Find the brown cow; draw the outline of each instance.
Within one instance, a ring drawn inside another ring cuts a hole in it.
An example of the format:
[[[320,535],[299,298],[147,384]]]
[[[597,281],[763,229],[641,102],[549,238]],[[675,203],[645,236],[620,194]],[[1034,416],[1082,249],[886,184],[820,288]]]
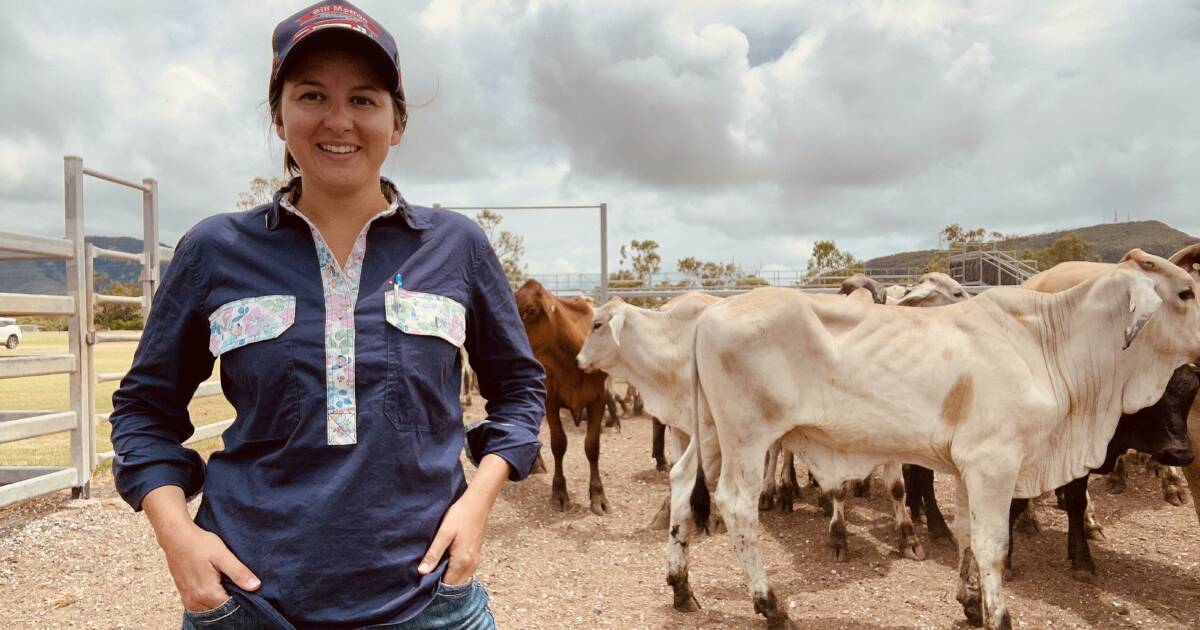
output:
[[[559,414],[561,408],[566,407],[577,420],[587,410],[587,429],[584,449],[590,464],[589,490],[591,510],[598,515],[608,514],[610,507],[605,495],[598,467],[601,427],[607,394],[606,383],[607,375],[602,372],[585,373],[578,366],[575,359],[590,329],[593,315],[590,305],[582,298],[562,299],[551,294],[538,281],[530,279],[516,291],[516,303],[534,354],[546,371],[546,413],[551,435],[551,444],[555,465],[551,497],[561,511],[570,504],[561,462],[568,443]]]

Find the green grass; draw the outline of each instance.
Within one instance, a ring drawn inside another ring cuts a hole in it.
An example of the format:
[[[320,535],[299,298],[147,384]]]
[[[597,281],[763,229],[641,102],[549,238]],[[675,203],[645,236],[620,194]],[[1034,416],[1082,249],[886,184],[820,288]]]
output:
[[[69,411],[69,378],[66,374],[0,380],[0,411],[24,410]],[[0,445],[0,466],[70,466],[69,431]],[[55,354],[67,354],[67,332],[41,332],[24,334],[21,345],[15,350],[0,349],[0,356]],[[136,346],[135,342],[96,344],[94,365],[97,372],[124,372],[130,367]],[[233,417],[235,411],[222,396],[196,399],[189,407],[194,425],[200,426]],[[98,383],[96,390],[96,413],[112,412],[112,395],[120,382]],[[109,422],[101,422],[96,427],[97,451],[103,452],[112,450]],[[219,437],[190,446],[202,452],[220,447]]]

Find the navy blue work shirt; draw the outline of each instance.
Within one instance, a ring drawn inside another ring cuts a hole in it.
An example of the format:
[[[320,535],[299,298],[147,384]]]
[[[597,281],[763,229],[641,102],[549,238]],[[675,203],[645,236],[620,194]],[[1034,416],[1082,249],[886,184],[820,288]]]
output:
[[[363,228],[359,278],[332,277],[321,237],[286,200],[296,179],[268,204],[247,212],[210,216],[183,236],[157,293],[131,368],[113,397],[112,438],[116,454],[112,469],[120,495],[138,511],[147,492],[164,485],[179,485],[188,497],[204,492],[195,523],[218,536],[263,582],[253,607],[277,610],[295,628],[351,628],[402,621],[417,615],[432,599],[449,557],[423,577],[416,570],[449,506],[466,490],[460,457],[464,444],[474,462],[490,452],[508,461],[513,481],[528,475],[540,447],[537,435],[544,408],[544,371],[533,356],[504,273],[483,232],[464,215],[406,204],[385,179],[393,205]],[[199,454],[180,445],[194,432],[187,407],[198,385],[210,376],[219,354],[222,389],[236,411],[236,419],[223,434],[224,449],[212,454],[206,467]],[[461,355],[455,342],[464,344],[486,402],[487,421],[464,428],[459,398]]]

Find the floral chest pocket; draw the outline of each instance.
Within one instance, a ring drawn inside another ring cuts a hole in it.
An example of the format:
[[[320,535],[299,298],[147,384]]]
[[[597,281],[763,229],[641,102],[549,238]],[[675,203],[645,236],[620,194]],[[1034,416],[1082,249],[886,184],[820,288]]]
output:
[[[294,324],[296,300],[294,296],[274,295],[241,299],[226,304],[220,307],[209,316],[210,328],[209,350],[216,358],[229,351],[252,343],[276,338]]]
[[[460,355],[459,350],[465,342],[466,310],[461,304],[450,298],[430,293],[388,289],[384,299],[386,320],[388,324],[388,385],[385,397],[385,415],[398,429],[427,431],[462,430],[461,409],[458,399]]]
[[[238,418],[226,433],[226,438],[238,441],[256,441],[277,439],[290,435],[298,423],[299,413],[293,344],[288,332],[294,324],[296,315],[296,297],[287,295],[269,295],[239,299],[220,306],[209,316],[210,328],[209,351],[220,359],[224,394],[238,411]],[[255,401],[276,400],[269,410],[257,408]]]
[[[453,299],[430,293],[413,292],[404,290],[395,290],[385,293],[386,318],[391,325],[408,334],[438,337],[460,348],[465,340],[465,308]]]

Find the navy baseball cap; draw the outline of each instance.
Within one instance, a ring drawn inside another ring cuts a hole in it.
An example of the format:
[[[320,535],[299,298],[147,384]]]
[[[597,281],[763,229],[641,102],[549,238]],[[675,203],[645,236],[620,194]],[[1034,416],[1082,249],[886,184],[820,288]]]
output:
[[[273,32],[272,47],[274,53],[269,91],[273,91],[289,56],[295,58],[294,51],[333,34],[343,37],[349,37],[362,43],[362,49],[377,65],[386,70],[384,74],[388,81],[388,89],[398,95],[400,99],[404,98],[397,47],[393,38],[378,22],[348,2],[320,2],[304,9],[279,23]]]

